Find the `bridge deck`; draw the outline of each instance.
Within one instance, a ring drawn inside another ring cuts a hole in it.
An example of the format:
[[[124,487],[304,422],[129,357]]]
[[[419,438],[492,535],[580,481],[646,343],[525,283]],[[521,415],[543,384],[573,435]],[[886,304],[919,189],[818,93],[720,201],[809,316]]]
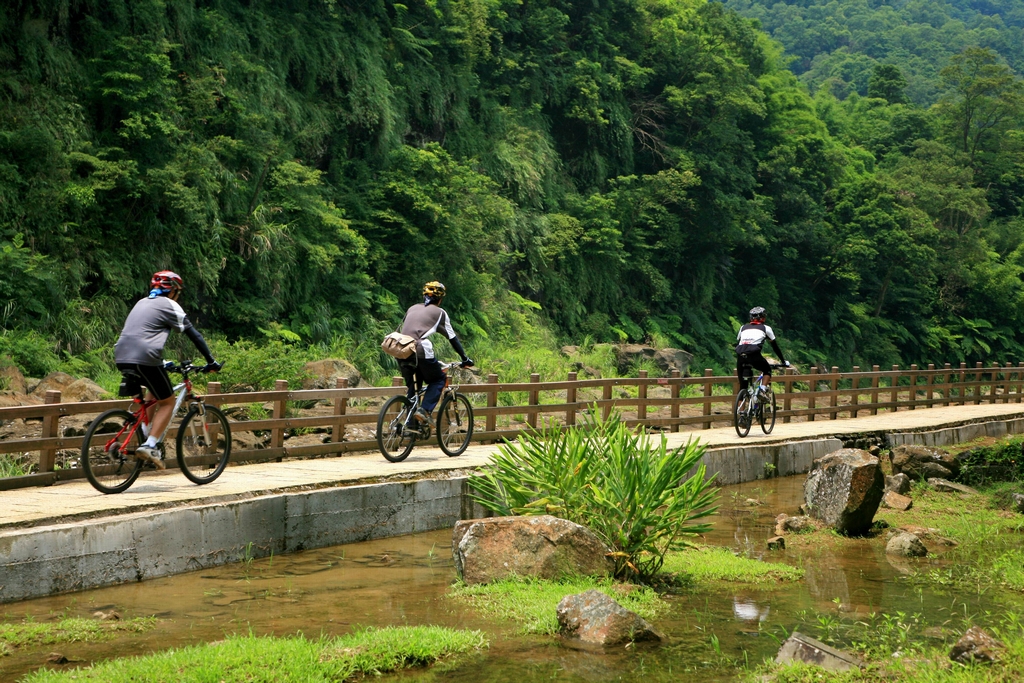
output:
[[[124,494],[104,495],[97,492],[84,480],[61,482],[49,487],[20,489],[3,492],[0,507],[0,528],[18,528],[198,503],[212,503],[286,491],[348,485],[382,480],[436,476],[485,464],[498,447],[491,445],[473,445],[459,458],[447,458],[438,448],[418,447],[404,463],[388,463],[377,452],[338,457],[232,466],[214,483],[203,486],[192,485],[176,470],[164,473],[146,473]],[[669,445],[676,446],[693,437],[712,448],[733,448],[746,444],[779,443],[859,434],[928,431],[974,422],[1024,417],[1024,404],[985,404],[893,412],[853,419],[823,420],[776,425],[775,434],[764,436],[755,424],[747,438],[739,440],[732,428],[725,428],[668,434]]]

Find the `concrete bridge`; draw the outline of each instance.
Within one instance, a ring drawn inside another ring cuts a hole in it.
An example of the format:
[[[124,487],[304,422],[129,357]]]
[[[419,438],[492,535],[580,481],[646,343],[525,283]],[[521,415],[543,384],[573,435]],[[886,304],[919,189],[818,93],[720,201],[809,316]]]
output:
[[[465,493],[469,471],[486,464],[499,446],[474,444],[460,457],[448,458],[437,448],[418,447],[404,463],[388,463],[377,452],[331,458],[231,466],[215,483],[196,487],[175,470],[145,475],[126,493],[104,496],[80,479],[51,485],[0,492],[0,603],[190,571],[242,559],[438,529],[480,514]],[[740,440],[731,428],[664,434],[671,447],[695,438],[708,448],[703,461],[723,485],[805,473],[814,459],[844,446],[891,446],[910,443],[942,446],[965,442],[978,437],[1024,433],[1024,403],[992,403],[889,412],[851,419],[780,423],[771,436],[760,435],[755,424],[750,436]]]

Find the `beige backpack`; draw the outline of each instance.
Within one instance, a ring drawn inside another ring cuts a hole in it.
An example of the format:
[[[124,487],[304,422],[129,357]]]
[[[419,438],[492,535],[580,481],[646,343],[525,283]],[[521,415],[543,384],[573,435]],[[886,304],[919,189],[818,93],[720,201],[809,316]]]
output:
[[[389,355],[398,359],[406,359],[416,353],[416,342],[415,338],[396,331],[389,334],[385,337],[381,345],[382,350]]]

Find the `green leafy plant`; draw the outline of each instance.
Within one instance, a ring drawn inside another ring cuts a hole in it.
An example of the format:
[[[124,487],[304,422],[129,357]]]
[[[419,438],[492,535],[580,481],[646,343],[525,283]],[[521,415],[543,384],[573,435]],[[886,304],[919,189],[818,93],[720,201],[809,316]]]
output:
[[[478,502],[494,513],[524,515],[553,514],[592,528],[612,550],[616,577],[648,582],[661,570],[667,550],[680,547],[685,537],[707,532],[711,525],[697,521],[715,512],[718,491],[700,460],[706,448],[692,440],[677,449],[669,449],[665,435],[651,436],[643,429],[633,432],[617,414],[603,420],[594,409],[581,427],[560,430],[548,423],[543,431],[524,434],[517,443],[503,445],[491,465],[470,480]]]

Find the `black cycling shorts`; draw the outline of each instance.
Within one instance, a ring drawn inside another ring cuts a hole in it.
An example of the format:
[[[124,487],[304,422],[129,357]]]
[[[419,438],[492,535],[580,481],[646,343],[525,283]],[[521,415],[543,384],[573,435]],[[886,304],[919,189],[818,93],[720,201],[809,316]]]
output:
[[[124,376],[124,385],[130,385],[139,381],[148,389],[157,400],[163,400],[173,395],[173,385],[166,370],[161,366],[156,366],[126,363],[118,363],[117,367]],[[135,380],[132,375],[138,376]]]

